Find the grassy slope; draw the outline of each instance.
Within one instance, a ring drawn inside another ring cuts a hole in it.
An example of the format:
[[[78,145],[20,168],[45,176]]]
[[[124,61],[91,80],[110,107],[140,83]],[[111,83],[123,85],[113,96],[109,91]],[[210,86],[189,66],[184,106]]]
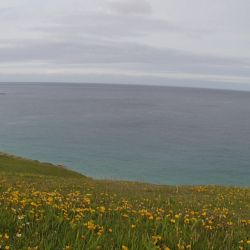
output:
[[[38,175],[45,175],[63,177],[80,177],[81,175],[77,173],[61,167],[52,165],[53,164],[47,163],[42,163],[38,161],[31,160],[7,154],[1,153],[0,154],[0,168],[1,172],[4,172],[14,174],[26,173]]]
[[[209,186],[210,187],[185,187],[161,186],[141,183],[93,180],[77,173],[60,167],[20,158],[0,153],[0,244],[2,248],[21,249],[136,249],[239,249],[250,249],[250,189]]]

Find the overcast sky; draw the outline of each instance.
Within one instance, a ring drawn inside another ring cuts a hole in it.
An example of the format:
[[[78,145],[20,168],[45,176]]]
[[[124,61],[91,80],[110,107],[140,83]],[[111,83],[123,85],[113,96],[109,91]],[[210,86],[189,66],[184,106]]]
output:
[[[18,81],[95,82],[141,84],[211,87],[242,89],[250,89],[250,0],[244,0],[137,0],[9,0],[0,2],[0,81]]]

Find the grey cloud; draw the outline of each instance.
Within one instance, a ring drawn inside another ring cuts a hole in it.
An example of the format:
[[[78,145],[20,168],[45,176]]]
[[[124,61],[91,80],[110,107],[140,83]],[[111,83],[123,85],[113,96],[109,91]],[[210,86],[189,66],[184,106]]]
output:
[[[228,17],[225,19],[221,12],[215,12],[214,16],[209,13],[202,12],[198,15],[196,11],[201,10],[193,2],[184,4],[166,0],[157,2],[142,0],[135,0],[89,1],[83,2],[77,0],[73,2],[79,4],[79,9],[73,8],[71,2],[62,0],[62,7],[58,9],[55,3],[61,1],[55,0],[50,6],[51,1],[43,1],[28,3],[10,6],[17,8],[13,11],[9,8],[0,8],[1,27],[0,48],[0,66],[1,74],[4,73],[4,67],[14,74],[23,71],[33,73],[39,71],[40,66],[46,65],[45,75],[48,68],[57,73],[57,79],[80,79],[81,69],[87,68],[92,72],[92,76],[88,78],[94,80],[94,74],[99,75],[108,68],[107,73],[114,72],[117,81],[124,82],[127,77],[131,80],[140,81],[136,74],[144,73],[160,76],[168,72],[181,75],[190,74],[197,74],[198,78],[201,74],[214,76],[219,75],[228,76],[250,77],[250,60],[247,40],[249,36],[247,32],[242,33],[238,32],[245,18],[239,22],[231,16],[228,9]],[[232,28],[232,33],[225,32],[225,23]],[[38,6],[44,6],[39,13],[34,12]],[[80,72],[78,76],[73,76],[74,68],[76,73]],[[138,72],[133,76],[126,76],[130,73]],[[212,21],[206,21],[211,15]],[[224,11],[225,0],[222,5]],[[121,72],[121,77],[116,76]],[[161,81],[159,76],[156,81]],[[236,20],[229,23],[228,20]],[[244,30],[248,28],[248,26],[244,26]],[[220,24],[223,29],[218,28]],[[86,74],[87,70],[81,73]],[[193,4],[192,8],[187,8]],[[41,75],[37,74],[38,79]],[[5,7],[10,5],[1,5]]]
[[[4,8],[0,8],[0,15],[4,15],[9,13],[16,8],[12,7],[2,7]]]
[[[152,13],[152,8],[149,2],[145,0],[136,0],[138,1],[130,0],[122,0],[116,1],[118,0],[114,1],[110,1],[107,5],[110,9],[112,11],[119,14],[128,15],[132,14],[133,15],[147,15]]]
[[[80,15],[68,16],[64,16],[55,20],[53,24],[52,23],[41,25],[43,26],[34,27],[33,30],[43,32],[53,36],[57,35],[66,37],[66,34],[68,34],[68,38],[72,36],[79,36],[84,35],[95,36],[99,38],[103,37],[110,38],[118,38],[129,37],[133,38],[161,32],[177,32],[181,29],[179,27],[164,20],[149,17],[141,16],[127,16],[112,14],[94,13],[84,12]]]
[[[52,65],[83,65],[94,65],[100,67],[107,65],[114,66],[114,68],[121,66],[123,69],[144,70],[147,72],[181,72],[204,73],[231,74],[232,70],[236,74],[249,76],[249,60],[242,58],[224,57],[205,55],[200,55],[179,50],[173,49],[160,49],[136,43],[126,42],[97,41],[89,39],[82,39],[81,41],[69,42],[53,42],[29,40],[20,41],[5,48],[0,48],[0,63],[15,62],[41,62],[48,63]]]

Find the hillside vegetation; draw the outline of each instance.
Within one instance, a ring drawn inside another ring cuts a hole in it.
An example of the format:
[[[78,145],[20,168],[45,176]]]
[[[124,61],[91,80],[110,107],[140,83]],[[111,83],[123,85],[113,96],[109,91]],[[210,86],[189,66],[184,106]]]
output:
[[[94,180],[61,167],[20,158],[0,153],[0,249],[39,249],[43,250],[84,249],[90,250],[95,249],[119,250],[136,249],[140,250],[147,249],[181,250],[190,249],[204,250],[209,249],[250,249],[250,188],[241,188],[210,186],[163,186],[140,183],[117,181]]]

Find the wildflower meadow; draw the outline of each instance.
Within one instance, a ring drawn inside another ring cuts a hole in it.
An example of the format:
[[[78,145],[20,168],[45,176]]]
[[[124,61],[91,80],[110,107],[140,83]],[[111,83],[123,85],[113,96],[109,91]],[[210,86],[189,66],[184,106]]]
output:
[[[141,183],[121,181],[94,180],[61,167],[20,158],[0,153],[0,249],[33,250],[38,249],[45,250],[88,249],[86,250],[98,249],[141,250],[145,249],[178,250],[195,249],[199,250],[214,249],[228,250],[233,249],[250,249],[250,188],[210,186],[164,186]]]

